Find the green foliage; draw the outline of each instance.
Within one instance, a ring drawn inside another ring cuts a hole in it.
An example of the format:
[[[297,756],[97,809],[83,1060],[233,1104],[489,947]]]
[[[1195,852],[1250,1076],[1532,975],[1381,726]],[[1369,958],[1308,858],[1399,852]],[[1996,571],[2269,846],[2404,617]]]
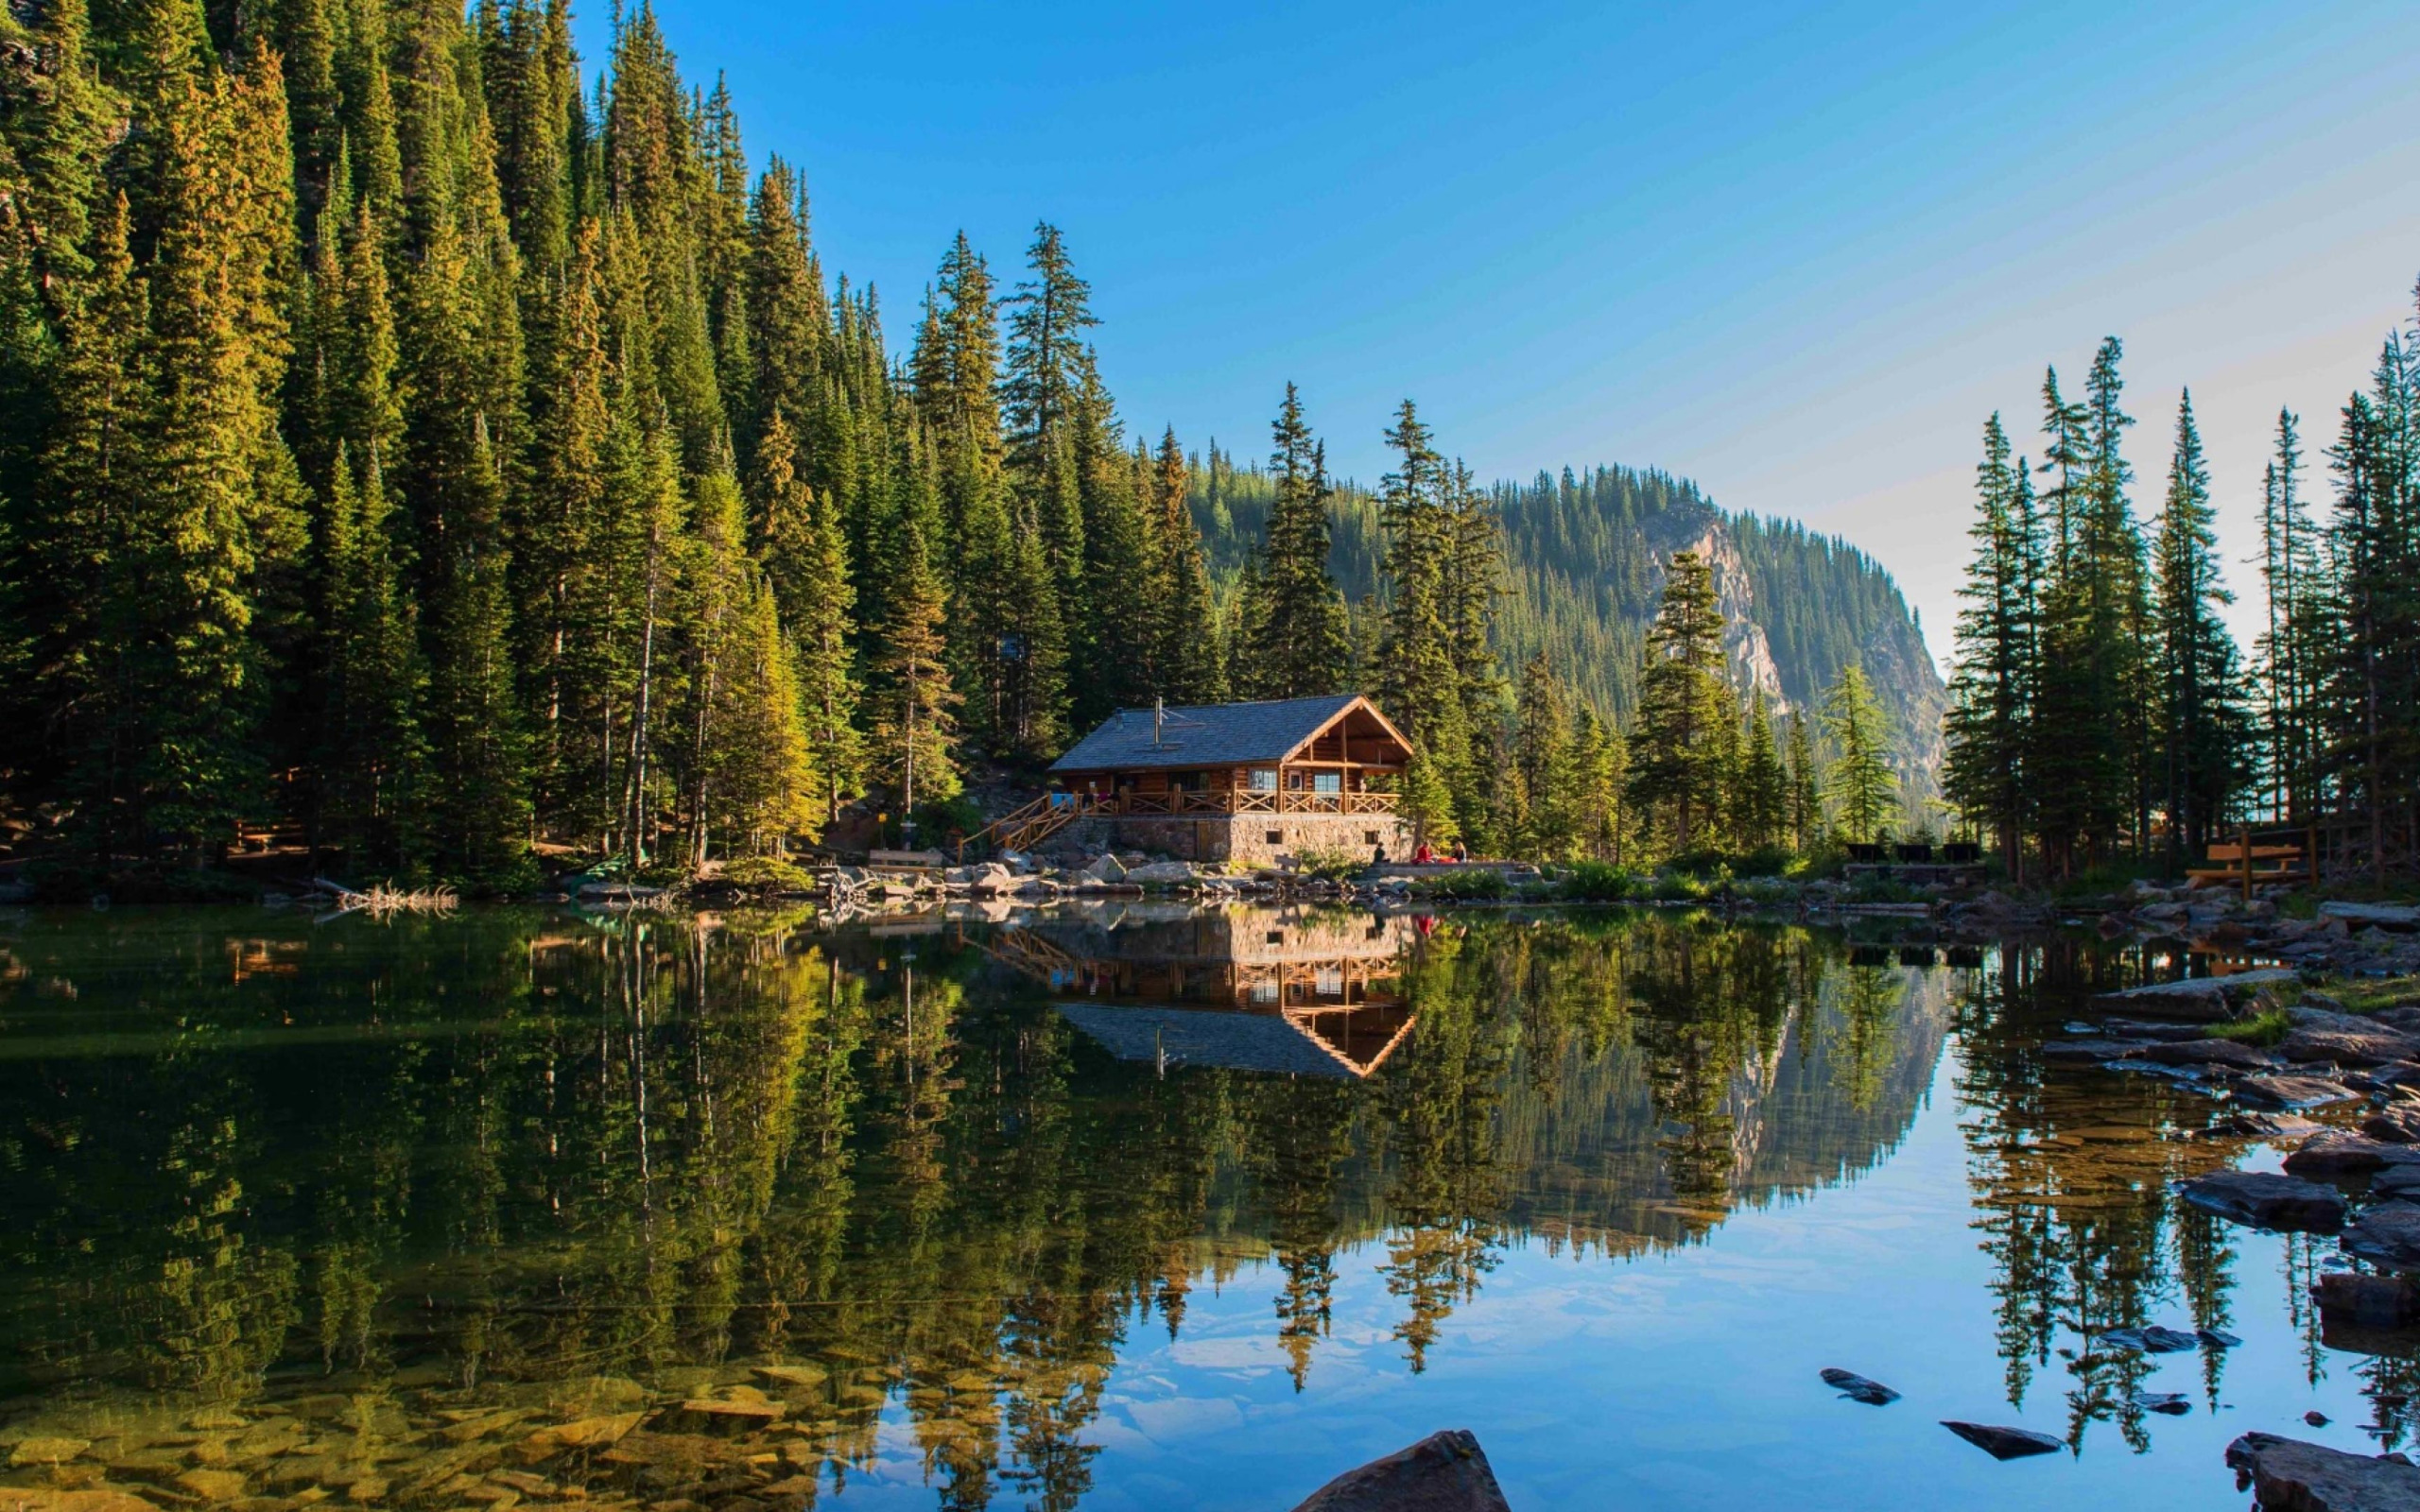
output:
[[[1844,667],[1840,679],[1826,695],[1824,710],[1824,726],[1836,752],[1829,773],[1829,795],[1839,825],[1848,839],[1862,843],[1881,838],[1895,805],[1898,782],[1887,764],[1883,714],[1858,667],[1853,662]]]
[[[2269,1008],[2246,1019],[2210,1025],[2204,1031],[2207,1038],[2231,1040],[2263,1048],[2273,1047],[2284,1040],[2293,1025],[2284,1008]]]
[[[1492,868],[1461,868],[1431,878],[1422,879],[1414,885],[1414,891],[1423,896],[1445,902],[1487,902],[1503,900],[1512,892],[1511,885],[1501,871]]]
[[[1556,884],[1557,894],[1570,901],[1597,902],[1623,902],[1646,896],[1651,885],[1650,877],[1606,862],[1582,861],[1563,868]]]
[[[725,864],[718,878],[727,886],[742,891],[771,894],[806,892],[812,889],[812,877],[795,864],[774,856],[752,855],[739,857]]]
[[[1341,880],[1359,875],[1370,864],[1368,856],[1357,851],[1340,849],[1307,847],[1299,849],[1294,852],[1297,868],[1302,874],[1322,880]]]

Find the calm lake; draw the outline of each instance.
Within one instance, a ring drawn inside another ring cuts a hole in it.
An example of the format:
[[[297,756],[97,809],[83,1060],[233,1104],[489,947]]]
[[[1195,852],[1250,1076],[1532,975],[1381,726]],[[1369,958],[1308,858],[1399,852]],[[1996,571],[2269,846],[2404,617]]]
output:
[[[2159,966],[2083,943],[1955,953],[1673,915],[1371,914],[1108,905],[994,921],[821,929],[810,916],[596,917],[535,908],[394,922],[196,910],[0,913],[0,1485],[140,1487],[159,1504],[451,1506],[1288,1508],[1331,1475],[1443,1426],[1476,1430],[1513,1507],[2241,1507],[2222,1447],[2256,1428],[2371,1452],[2410,1443],[2420,1365],[2328,1348],[2304,1291],[2334,1242],[2262,1234],[2179,1210],[2169,1183],[2226,1163],[2274,1167],[2270,1148],[2195,1139],[2216,1105],[2153,1080],[2043,1063],[2035,1052],[2095,991]],[[2235,1350],[2094,1355],[2080,1331],[2154,1323],[2238,1334]],[[1943,1418],[2027,1426],[2066,1438],[2074,1452],[2000,1464],[1939,1426]],[[1837,1365],[1905,1394],[1879,1409],[1839,1399],[1817,1376]],[[2143,1412],[2135,1392],[2184,1392],[2184,1417]]]

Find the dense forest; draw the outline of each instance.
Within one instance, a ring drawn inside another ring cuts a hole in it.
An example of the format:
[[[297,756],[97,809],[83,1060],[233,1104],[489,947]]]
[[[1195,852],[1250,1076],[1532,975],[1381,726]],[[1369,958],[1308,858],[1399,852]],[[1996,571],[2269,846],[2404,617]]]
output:
[[[179,0],[41,0],[0,17],[0,816],[18,852],[98,873],[209,863],[248,837],[279,833],[349,875],[523,886],[549,854],[673,868],[812,841],[851,804],[899,834],[967,828],[960,775],[978,765],[1028,773],[1115,708],[1369,688],[1421,747],[1405,802],[1429,828],[1485,848],[1616,854],[1700,844],[1714,792],[1775,738],[1757,723],[1857,676],[1861,645],[1912,638],[1888,580],[1858,555],[1787,526],[1728,522],[1741,572],[1768,591],[1772,658],[1703,667],[1757,697],[1726,696],[1720,732],[1691,683],[1689,776],[1626,759],[1624,728],[1658,749],[1655,662],[1674,645],[1703,661],[1697,628],[1668,644],[1644,629],[1651,593],[1716,513],[1684,482],[1611,470],[1490,489],[1446,454],[1408,400],[1385,435],[1396,460],[1374,494],[1338,489],[1299,395],[1286,387],[1265,464],[1197,463],[1172,432],[1130,435],[1095,361],[1089,293],[1058,230],[1040,224],[1012,280],[957,237],[893,350],[875,294],[821,267],[799,170],[776,156],[752,169],[729,93],[685,82],[648,9],[618,15],[607,65],[586,89],[563,1],[289,0],[264,8]],[[1722,798],[1721,834],[1772,830]]]
[[[2101,343],[2079,400],[2068,398],[2053,369],[2042,383],[2039,460],[2028,460],[1996,413],[1984,427],[1972,564],[1963,593],[1945,788],[1960,809],[2023,872],[2030,858],[2059,876],[2114,858],[2162,863],[2170,871],[2244,821],[2324,827],[2325,858],[2376,874],[2413,859],[2420,805],[2420,326],[2387,335],[2369,387],[2349,396],[2324,460],[2327,496],[2323,513],[2297,415],[2281,410],[2262,484],[2257,554],[2263,627],[2248,659],[2219,614],[2230,601],[2211,508],[2211,481],[2189,392],[2177,409],[2164,491],[2148,525],[2135,511],[2118,339]]]
[[[1736,631],[1759,631],[1769,644],[1771,693],[1787,707],[1812,707],[1849,662],[1858,661],[1876,684],[1910,768],[1926,767],[1937,755],[1936,732],[1945,696],[1917,626],[1894,582],[1875,560],[1841,540],[1815,535],[1795,523],[1718,510],[1692,481],[1655,471],[1599,466],[1541,472],[1528,485],[1498,483],[1490,490],[1500,525],[1505,566],[1504,595],[1495,610],[1495,635],[1508,667],[1544,651],[1579,698],[1626,724],[1634,713],[1646,628],[1655,610],[1672,549],[1715,541],[1737,558],[1748,590]],[[1258,464],[1225,455],[1215,444],[1193,459],[1188,499],[1218,585],[1227,586],[1257,549],[1272,487]],[[1357,623],[1373,614],[1380,589],[1381,531],[1375,499],[1349,483],[1340,483],[1332,505],[1330,569]]]

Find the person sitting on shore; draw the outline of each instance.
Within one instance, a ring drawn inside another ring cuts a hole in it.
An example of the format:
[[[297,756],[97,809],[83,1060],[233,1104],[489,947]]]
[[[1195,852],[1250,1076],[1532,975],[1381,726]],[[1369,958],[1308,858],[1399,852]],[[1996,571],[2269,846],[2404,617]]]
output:
[[[1433,849],[1425,839],[1416,848],[1412,860],[1414,865],[1434,865],[1437,858]]]

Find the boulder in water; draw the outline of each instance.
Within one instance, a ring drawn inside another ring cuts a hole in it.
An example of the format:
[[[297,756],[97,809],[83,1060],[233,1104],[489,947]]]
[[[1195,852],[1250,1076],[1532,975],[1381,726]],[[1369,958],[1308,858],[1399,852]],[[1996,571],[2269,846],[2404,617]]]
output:
[[[1870,1405],[1885,1405],[1900,1399],[1900,1394],[1876,1381],[1839,1367],[1826,1367],[1821,1373],[1822,1379],[1845,1398]]]
[[[1509,1512],[1509,1507],[1476,1436],[1466,1429],[1437,1432],[1409,1447],[1340,1474],[1300,1503],[1293,1512]]]
[[[1955,1420],[1943,1420],[1943,1425],[1961,1437],[1980,1448],[1996,1459],[2005,1460],[2060,1452],[2067,1447],[2062,1440],[2048,1435],[2017,1427],[1986,1425]]]
[[[2420,1470],[2399,1457],[2367,1456],[2262,1433],[2248,1433],[2233,1442],[2225,1452],[2226,1463],[2250,1483],[2259,1505],[2279,1512],[2420,1512]]]

